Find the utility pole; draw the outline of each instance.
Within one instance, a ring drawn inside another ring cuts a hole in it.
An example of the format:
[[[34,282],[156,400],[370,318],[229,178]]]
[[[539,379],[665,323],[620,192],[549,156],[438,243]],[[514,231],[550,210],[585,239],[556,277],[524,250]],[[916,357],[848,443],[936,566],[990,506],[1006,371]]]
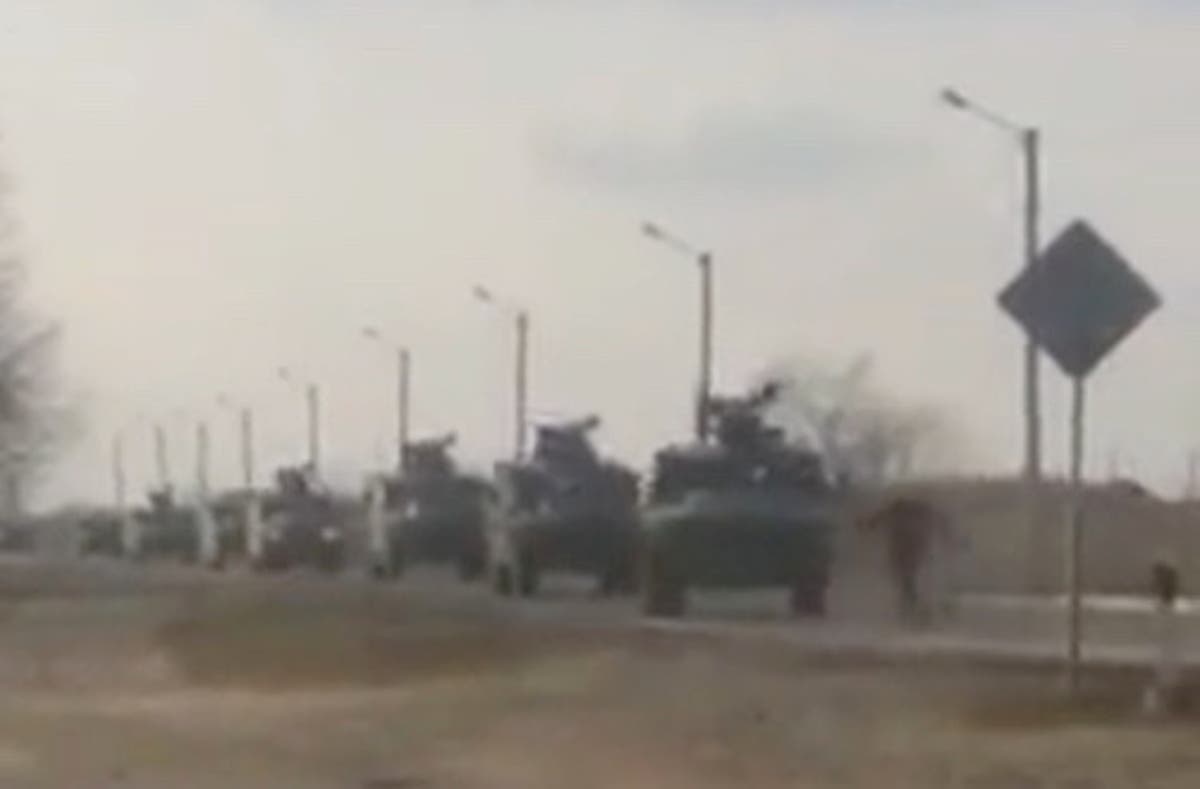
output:
[[[209,491],[209,436],[207,424],[203,420],[199,420],[196,425],[196,469],[198,490],[201,496],[206,496]]]
[[[308,455],[307,463],[312,474],[319,477],[320,453],[320,394],[318,385],[314,382],[310,381],[304,384],[296,378],[287,366],[278,368],[277,372],[279,379],[293,387],[301,390],[305,396],[307,431]]]
[[[308,415],[308,424],[309,464],[314,475],[319,475],[320,461],[320,424],[319,420],[320,404],[320,395],[318,386],[314,383],[310,383],[306,388],[306,398]]]
[[[410,412],[411,357],[407,347],[398,347],[397,352],[397,445],[397,467],[403,475],[407,470],[406,448],[410,440],[409,426]]]
[[[1041,570],[1045,556],[1049,553],[1047,544],[1050,536],[1043,527],[1043,503],[1041,497],[1042,459],[1041,453],[1040,362],[1039,348],[1031,337],[1026,336],[1023,349],[1022,405],[1024,428],[1024,452],[1022,473],[1026,514],[1028,586],[1033,590],[1041,586]],[[1027,271],[1034,268],[1040,256],[1041,160],[1041,133],[1037,128],[1016,123],[954,89],[948,88],[941,91],[941,98],[948,106],[976,117],[1016,137],[1020,144],[1024,185],[1024,204],[1022,220],[1022,265]]]
[[[497,300],[490,290],[477,284],[472,290],[474,297],[479,301],[501,310],[508,315],[513,316],[515,325],[515,388],[514,407],[515,413],[514,426],[515,432],[514,455],[518,461],[525,457],[527,436],[527,412],[530,320],[528,311],[523,308],[517,308],[507,303]]]
[[[155,463],[159,487],[164,490],[171,485],[171,480],[166,432],[164,426],[160,423],[154,423],[153,431]]]
[[[253,420],[253,411],[248,407],[243,407],[240,411],[241,459],[243,474],[243,484],[247,491],[252,490],[254,485]]]
[[[411,355],[408,347],[395,342],[374,326],[367,326],[362,329],[362,335],[366,338],[394,351],[396,355],[396,454],[396,468],[403,475],[406,471],[406,448],[410,440],[411,380]]]
[[[527,311],[521,310],[516,314],[516,359],[515,382],[515,425],[516,433],[515,452],[517,460],[522,460],[526,453],[527,427],[528,363],[529,320]]]
[[[698,397],[696,411],[696,435],[701,442],[707,442],[709,430],[708,412],[711,395],[712,362],[713,314],[713,274],[712,257],[710,253],[704,252],[697,257],[701,275],[700,336],[700,368]]]
[[[1040,368],[1038,347],[1033,339],[1027,337],[1024,351],[1025,383],[1024,400],[1025,404],[1026,440],[1025,474],[1027,483],[1031,489],[1028,495],[1036,501],[1037,490],[1042,474],[1041,442],[1040,383]],[[1024,246],[1025,267],[1032,268],[1037,262],[1040,250],[1039,231],[1040,203],[1040,132],[1035,128],[1024,128],[1021,134],[1025,179]]]
[[[700,272],[699,337],[699,369],[694,418],[694,432],[697,440],[702,443],[707,441],[709,430],[708,410],[711,398],[713,357],[713,257],[711,253],[699,249],[652,222],[644,222],[641,229],[644,235],[669,247],[681,254],[696,261]]]
[[[114,491],[114,503],[119,510],[124,511],[126,504],[126,480],[124,460],[124,440],[119,430],[113,437],[111,452],[112,456],[111,460]]]
[[[1190,501],[1195,499],[1197,492],[1197,487],[1198,473],[1200,473],[1200,450],[1193,449],[1188,453],[1187,460],[1186,482],[1185,489],[1185,500]]]

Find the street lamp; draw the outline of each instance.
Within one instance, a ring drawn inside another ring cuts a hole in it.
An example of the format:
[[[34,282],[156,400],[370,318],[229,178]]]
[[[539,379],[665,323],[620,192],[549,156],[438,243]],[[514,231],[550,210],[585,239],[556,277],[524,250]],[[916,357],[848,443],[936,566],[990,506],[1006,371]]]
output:
[[[316,475],[319,470],[320,454],[320,430],[319,419],[320,397],[319,389],[316,383],[309,382],[303,384],[295,378],[287,366],[278,367],[277,373],[280,380],[303,391],[305,395],[307,410],[308,449],[308,464],[312,473]]]
[[[198,492],[200,496],[206,498],[210,490],[209,469],[210,444],[209,439],[208,425],[203,418],[199,418],[196,423],[196,467]]]
[[[700,318],[699,377],[695,411],[695,431],[697,439],[702,442],[707,440],[709,430],[708,413],[712,384],[713,294],[712,254],[696,247],[667,231],[659,225],[646,221],[641,227],[644,235],[669,247],[679,253],[696,261],[700,272]]]
[[[239,456],[242,468],[243,484],[247,491],[253,490],[254,481],[253,420],[253,411],[248,405],[237,406],[227,394],[222,393],[217,396],[217,404],[226,410],[238,412],[239,418],[240,446]]]
[[[513,317],[515,324],[516,339],[515,380],[515,456],[518,461],[525,457],[527,416],[529,316],[527,310],[510,305],[497,299],[490,290],[477,284],[472,290],[472,294],[478,301],[504,311]]]
[[[127,499],[127,479],[124,455],[124,440],[123,433],[119,430],[114,432],[111,445],[111,463],[114,491],[114,503],[119,511],[124,512]]]
[[[1027,584],[1032,592],[1039,588],[1043,558],[1050,553],[1045,543],[1049,537],[1041,528],[1042,509],[1039,490],[1042,473],[1039,351],[1033,339],[1027,336],[1024,348],[1023,406],[1025,426],[1024,474],[1027,541]],[[1037,128],[1018,124],[952,88],[945,88],[940,95],[942,101],[955,110],[973,115],[1019,141],[1023,162],[1024,181],[1023,240],[1023,266],[1029,271],[1036,263],[1039,252],[1040,175],[1040,133]],[[1069,627],[1075,633],[1079,628],[1079,617],[1073,606]],[[1079,642],[1072,636],[1072,645]]]
[[[1039,253],[1040,179],[1039,175],[1040,133],[1037,128],[1020,125],[969,98],[955,89],[947,88],[940,93],[941,100],[951,108],[974,116],[1016,137],[1021,146],[1024,167],[1023,258],[1023,265],[1028,268],[1035,264]],[[1024,349],[1024,376],[1023,391],[1025,426],[1025,444],[1024,475],[1030,487],[1029,496],[1037,495],[1032,488],[1041,480],[1041,439],[1039,361],[1037,345],[1028,337]]]
[[[137,411],[134,417],[115,429],[112,436],[110,447],[110,457],[114,499],[114,504],[122,512],[126,509],[128,496],[128,477],[125,454],[127,433],[136,428],[144,428],[146,424],[145,412]]]
[[[403,474],[406,470],[406,448],[409,442],[411,359],[409,348],[393,341],[373,326],[367,326],[362,329],[362,335],[369,340],[373,341],[395,352],[397,365],[397,467]]]
[[[156,420],[152,426],[153,435],[154,457],[158,483],[160,490],[164,490],[171,486],[171,477],[167,434],[166,429],[161,420]]]

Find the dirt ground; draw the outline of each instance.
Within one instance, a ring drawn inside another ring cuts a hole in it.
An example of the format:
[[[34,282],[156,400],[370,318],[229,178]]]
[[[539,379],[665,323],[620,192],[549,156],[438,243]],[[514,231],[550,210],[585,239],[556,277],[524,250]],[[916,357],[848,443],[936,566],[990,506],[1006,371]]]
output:
[[[1062,703],[1055,675],[953,665],[846,664],[785,649],[641,630],[635,617],[585,617],[589,600],[505,607],[485,594],[416,581],[390,587],[317,578],[205,580],[171,573],[4,567],[0,598],[0,787],[230,787],[480,788],[497,789],[756,787],[1193,787],[1200,784],[1200,733],[1194,720],[1152,724],[1136,714],[1137,680],[1114,676],[1094,678],[1085,704]]]

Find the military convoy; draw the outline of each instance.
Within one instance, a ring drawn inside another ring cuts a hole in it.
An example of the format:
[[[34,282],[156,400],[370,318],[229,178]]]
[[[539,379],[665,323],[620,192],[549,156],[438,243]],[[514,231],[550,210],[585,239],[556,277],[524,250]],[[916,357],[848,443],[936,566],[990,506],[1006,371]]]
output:
[[[796,615],[823,615],[832,559],[832,492],[820,457],[768,425],[763,415],[779,391],[770,383],[742,397],[710,397],[704,412],[712,440],[665,447],[655,454],[653,468],[641,497],[636,473],[596,452],[591,436],[601,421],[596,417],[537,425],[530,457],[496,463],[491,482],[463,472],[452,457],[454,434],[406,444],[399,473],[378,476],[368,485],[366,538],[369,567],[377,577],[395,577],[413,563],[450,563],[465,581],[486,576],[498,595],[532,597],[546,573],[569,572],[591,575],[603,596],[640,589],[643,612],[653,616],[683,616],[690,588],[786,588]],[[343,567],[349,553],[348,513],[307,467],[286,467],[278,470],[274,491],[233,491],[187,507],[178,505],[169,487],[150,492],[148,508],[128,514],[99,513],[81,523],[83,552],[212,562],[218,566],[242,554],[257,571],[307,566],[334,573]]]
[[[375,480],[368,514],[371,549],[371,569],[378,577],[396,577],[411,563],[448,563],[453,565],[463,580],[475,580],[485,569],[484,514],[489,489],[485,480],[462,472],[449,452],[457,437],[450,435],[409,443],[403,447],[403,473],[383,476]]]
[[[599,425],[598,417],[537,427],[531,459],[496,464],[494,490],[486,526],[490,578],[498,594],[529,596],[536,593],[542,573],[552,571],[572,571],[594,575],[599,591],[605,594],[631,589],[635,581],[637,516],[637,476],[629,469],[598,456],[588,435]]]
[[[687,589],[695,587],[737,588],[784,587],[790,590],[792,610],[801,615],[823,615],[832,554],[832,523],[829,511],[830,490],[819,455],[787,442],[780,430],[766,426],[761,412],[776,396],[778,387],[769,384],[743,398],[712,398],[706,410],[716,442],[663,448],[656,456],[653,475],[641,519],[641,559],[643,611],[651,616],[681,616],[685,611]]]

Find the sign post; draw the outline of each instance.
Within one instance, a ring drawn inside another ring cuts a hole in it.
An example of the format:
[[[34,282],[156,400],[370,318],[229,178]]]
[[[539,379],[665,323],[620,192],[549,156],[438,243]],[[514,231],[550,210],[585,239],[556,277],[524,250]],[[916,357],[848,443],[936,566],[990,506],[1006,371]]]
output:
[[[1082,637],[1083,539],[1084,515],[1082,473],[1086,380],[1093,368],[1162,303],[1158,295],[1106,241],[1083,220],[1076,220],[1057,236],[1032,265],[1015,278],[999,295],[1000,306],[1021,325],[1032,341],[1045,350],[1072,381],[1070,465],[1070,503],[1066,537],[1065,564],[1068,599],[1067,648],[1067,685],[1072,694],[1079,688]]]
[[[1070,498],[1066,571],[1069,592],[1068,631],[1068,688],[1072,694],[1078,689],[1081,659],[1082,613],[1081,609],[1083,504],[1082,468],[1086,387],[1084,378],[1075,376],[1072,381],[1071,436],[1069,494]]]

